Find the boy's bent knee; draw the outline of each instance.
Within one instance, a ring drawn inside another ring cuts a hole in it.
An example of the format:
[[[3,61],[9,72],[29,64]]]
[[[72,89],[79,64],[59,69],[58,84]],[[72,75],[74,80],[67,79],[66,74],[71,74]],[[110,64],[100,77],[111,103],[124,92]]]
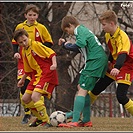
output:
[[[22,97],[22,101],[26,104],[30,102],[31,101],[31,97],[30,96],[32,95],[28,95],[24,94]]]

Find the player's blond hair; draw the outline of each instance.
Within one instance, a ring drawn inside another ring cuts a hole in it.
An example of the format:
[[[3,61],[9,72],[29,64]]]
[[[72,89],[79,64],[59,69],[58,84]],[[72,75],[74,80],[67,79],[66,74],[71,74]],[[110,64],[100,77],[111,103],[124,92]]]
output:
[[[101,23],[104,19],[106,22],[110,22],[113,21],[116,25],[118,21],[118,18],[115,12],[111,10],[106,10],[108,11],[103,12],[99,18],[99,20]]]

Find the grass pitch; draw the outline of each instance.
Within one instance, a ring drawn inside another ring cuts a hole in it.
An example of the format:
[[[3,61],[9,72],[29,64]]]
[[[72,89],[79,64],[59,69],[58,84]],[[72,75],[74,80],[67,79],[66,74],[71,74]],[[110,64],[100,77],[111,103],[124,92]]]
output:
[[[21,124],[22,117],[0,117],[0,131],[9,131],[11,132],[16,131],[33,132],[31,131],[35,132],[39,131],[39,132],[43,131],[43,132],[47,131],[45,132],[61,132],[74,131],[78,132],[79,131],[84,132],[88,131],[86,132],[103,131],[122,131],[129,131],[129,132],[133,131],[133,118],[119,118],[101,117],[92,117],[91,120],[93,124],[93,127],[78,127],[70,128],[54,127],[46,128],[39,126],[41,127],[28,127],[28,124]],[[33,116],[29,123],[33,121],[35,119]]]

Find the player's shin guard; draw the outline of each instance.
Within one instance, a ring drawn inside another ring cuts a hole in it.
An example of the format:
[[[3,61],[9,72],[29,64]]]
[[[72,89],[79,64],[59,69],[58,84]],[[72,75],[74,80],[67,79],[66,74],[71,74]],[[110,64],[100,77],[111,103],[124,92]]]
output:
[[[133,116],[133,102],[130,98],[128,102],[128,104],[127,102],[124,106],[127,111]]]
[[[31,108],[32,115],[36,117],[37,117],[38,120],[42,120],[41,119],[40,115],[36,109],[37,108]]]
[[[94,95],[90,90],[88,93],[90,97],[90,103],[93,104],[97,98],[98,96],[99,95]]]
[[[90,110],[91,106],[90,105],[90,96],[88,95],[86,95],[85,99],[85,103],[83,111],[83,120],[81,120],[85,123],[90,121],[90,112],[91,114]]]
[[[72,123],[73,122],[78,122],[80,118],[80,115],[84,107],[85,101],[85,97],[83,96],[76,96],[74,103],[73,117]]]
[[[30,102],[27,104],[25,104],[27,108],[35,108],[34,103],[32,100],[31,102]]]
[[[25,114],[29,114],[30,116],[31,112],[30,110],[31,109],[27,108],[26,104],[22,101],[22,96],[23,96],[21,92],[20,93],[20,100],[22,105],[24,109]]]
[[[44,97],[45,96],[41,96],[40,100],[42,100],[44,104]]]
[[[28,109],[29,107],[30,111],[31,113],[32,111],[32,115],[33,115],[39,119],[40,121],[41,119],[40,114],[39,114],[34,105],[34,102],[32,100],[30,103],[26,104],[25,105],[23,101],[23,103],[25,107],[25,109]],[[45,97],[41,96],[40,100],[44,103],[44,98]]]
[[[50,123],[49,122],[49,118],[47,113],[46,108],[43,101],[41,100],[40,100],[35,103],[34,104],[34,105],[36,109],[40,115],[41,120],[44,122]]]
[[[33,116],[37,117],[39,121],[40,120],[41,120],[40,114],[39,114],[34,105],[34,102],[32,101],[29,103],[25,105],[27,106],[25,107],[30,108],[31,111]]]

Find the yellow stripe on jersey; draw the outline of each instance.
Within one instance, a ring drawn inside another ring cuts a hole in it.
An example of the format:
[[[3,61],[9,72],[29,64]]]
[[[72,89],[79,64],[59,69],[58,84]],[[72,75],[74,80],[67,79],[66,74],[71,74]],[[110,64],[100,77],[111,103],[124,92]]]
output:
[[[126,85],[131,85],[131,82],[130,81],[122,80],[118,80],[115,82],[119,83],[128,84]]]
[[[131,83],[130,78],[131,78],[130,74],[126,73],[125,74],[125,79],[123,80],[117,80],[117,83],[122,83],[126,84],[131,85]]]
[[[43,91],[47,91],[48,86],[49,84],[50,83],[46,82],[43,87]]]
[[[106,72],[106,76],[107,76],[112,79],[115,80],[116,80],[116,78],[108,73],[109,72]]]
[[[126,81],[130,81],[130,74],[127,74],[126,72],[125,79]]]

